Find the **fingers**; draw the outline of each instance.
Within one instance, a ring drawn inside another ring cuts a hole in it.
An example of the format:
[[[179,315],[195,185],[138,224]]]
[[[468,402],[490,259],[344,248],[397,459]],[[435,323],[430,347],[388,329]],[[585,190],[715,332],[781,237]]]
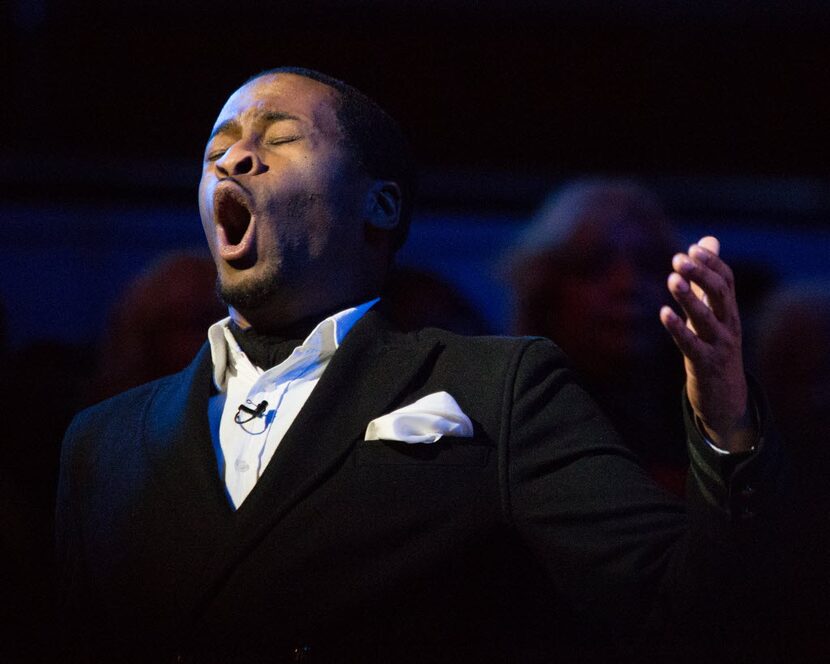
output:
[[[714,236],[704,236],[697,244],[714,254],[719,256],[720,246],[719,241]],[[692,287],[693,292],[699,297],[708,303],[708,298],[698,285],[693,282]]]
[[[689,280],[683,278],[678,272],[674,272],[669,277],[667,282],[668,288],[676,302],[680,305],[686,316],[688,326],[703,339],[709,341],[717,334],[719,322],[715,315],[700,291],[693,290]]]
[[[692,328],[668,306],[663,306],[660,311],[660,319],[664,327],[668,331],[674,342],[683,355],[693,361],[699,360],[702,356],[704,349],[702,345],[703,343]]]
[[[685,313],[686,322],[668,306],[660,310],[661,321],[684,356],[686,373],[686,391],[697,418],[712,441],[725,450],[747,450],[754,439],[754,430],[743,423],[747,408],[747,390],[742,361],[740,322],[735,295],[732,271],[718,256],[720,248],[717,239],[709,235],[690,247],[688,253],[674,255],[672,262],[674,272],[668,277],[668,288]]]
[[[718,239],[713,236],[704,236],[697,244],[703,247],[703,248],[716,255],[719,255],[720,249],[720,243]]]
[[[717,241],[714,237],[706,237],[696,244],[691,246],[687,254],[678,254],[673,257],[672,264],[675,271],[669,278],[668,286],[672,295],[684,310],[695,329],[701,334],[706,335],[712,331],[717,322],[723,323],[735,332],[740,326],[734,289],[734,277],[730,268],[712,251],[719,249]]]

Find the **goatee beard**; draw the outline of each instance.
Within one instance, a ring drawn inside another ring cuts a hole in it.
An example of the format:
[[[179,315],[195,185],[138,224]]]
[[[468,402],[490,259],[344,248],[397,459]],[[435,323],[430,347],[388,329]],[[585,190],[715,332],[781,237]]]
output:
[[[259,309],[275,298],[278,293],[278,280],[270,275],[266,275],[254,280],[250,280],[237,286],[224,285],[219,277],[216,282],[216,292],[220,299],[227,305],[241,312]]]

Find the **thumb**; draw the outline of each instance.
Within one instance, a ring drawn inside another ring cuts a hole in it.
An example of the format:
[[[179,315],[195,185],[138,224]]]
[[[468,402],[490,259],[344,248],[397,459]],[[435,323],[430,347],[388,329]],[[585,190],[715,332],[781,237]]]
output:
[[[720,243],[718,239],[713,236],[705,236],[699,240],[697,244],[707,250],[715,254],[715,255],[719,255],[720,247]]]
[[[720,247],[720,242],[715,236],[705,236],[699,240],[697,244],[707,250],[716,255],[719,255]],[[697,284],[691,283],[693,293],[708,306],[708,298],[700,287]]]

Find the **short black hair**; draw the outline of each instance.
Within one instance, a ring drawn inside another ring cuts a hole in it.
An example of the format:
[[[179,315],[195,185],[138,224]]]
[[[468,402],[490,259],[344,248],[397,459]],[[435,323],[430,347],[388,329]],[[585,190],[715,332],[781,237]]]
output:
[[[251,77],[248,82],[264,76],[286,73],[293,74],[317,81],[332,88],[339,93],[336,114],[347,146],[360,166],[373,178],[393,181],[401,188],[401,207],[399,223],[392,232],[392,247],[395,252],[403,245],[408,235],[417,184],[417,172],[408,143],[398,123],[377,103],[358,89],[341,80],[310,68],[291,66],[283,66],[264,71]]]

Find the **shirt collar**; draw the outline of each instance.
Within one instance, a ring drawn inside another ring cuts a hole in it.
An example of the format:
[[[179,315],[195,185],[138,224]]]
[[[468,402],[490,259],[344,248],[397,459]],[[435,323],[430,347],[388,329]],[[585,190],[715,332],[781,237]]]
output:
[[[326,318],[319,323],[293,353],[289,360],[299,351],[305,356],[316,362],[324,362],[338,349],[345,337],[354,325],[381,298],[376,298],[363,304],[343,310]],[[213,366],[213,380],[218,390],[225,391],[227,384],[227,371],[241,362],[250,362],[234,338],[229,329],[230,317],[226,317],[211,326],[208,331],[208,340],[210,347]]]

